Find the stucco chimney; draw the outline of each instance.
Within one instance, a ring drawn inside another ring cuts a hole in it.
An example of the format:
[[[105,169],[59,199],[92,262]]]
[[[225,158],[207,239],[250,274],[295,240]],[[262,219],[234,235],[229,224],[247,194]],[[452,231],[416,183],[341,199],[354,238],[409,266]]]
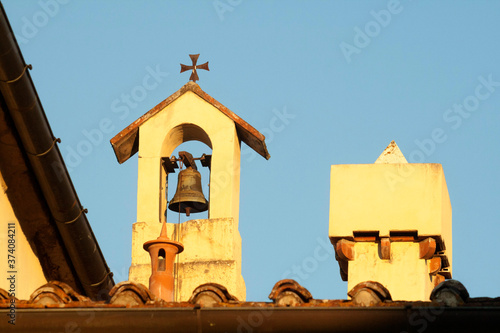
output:
[[[342,279],[348,282],[348,291],[363,281],[375,281],[380,283],[390,291],[393,300],[429,300],[432,289],[446,278],[451,278],[452,270],[452,217],[451,206],[443,170],[441,164],[420,163],[416,164],[408,163],[393,140],[374,164],[348,165],[332,165],[331,172],[329,237],[336,250],[336,258],[339,263]]]

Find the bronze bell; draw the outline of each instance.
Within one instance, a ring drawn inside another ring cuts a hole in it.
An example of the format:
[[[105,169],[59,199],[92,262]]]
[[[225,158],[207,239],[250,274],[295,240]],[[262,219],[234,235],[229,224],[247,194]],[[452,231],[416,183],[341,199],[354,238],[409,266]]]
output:
[[[184,213],[188,216],[192,213],[199,213],[208,210],[208,202],[204,196],[202,191],[201,176],[199,172],[191,167],[189,167],[179,172],[176,192],[169,204],[168,207],[172,211]]]

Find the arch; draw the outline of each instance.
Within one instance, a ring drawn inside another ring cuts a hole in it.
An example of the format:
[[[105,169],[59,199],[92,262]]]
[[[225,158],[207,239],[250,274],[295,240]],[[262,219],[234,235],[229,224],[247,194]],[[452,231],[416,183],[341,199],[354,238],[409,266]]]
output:
[[[208,177],[210,186],[208,190],[208,198],[210,202],[208,218],[234,218],[237,224],[239,209],[239,196],[240,138],[234,121],[216,109],[210,104],[191,93],[187,93],[155,116],[142,124],[140,128],[138,184],[138,196],[137,219],[151,223],[164,220],[167,207],[165,196],[166,184],[165,179],[170,176],[161,165],[163,158],[169,158],[180,145],[187,141],[201,142],[211,151],[212,159]]]
[[[166,135],[163,141],[161,148],[161,156],[165,157],[169,157],[176,148],[183,143],[189,141],[198,141],[203,143],[212,149],[212,143],[209,136],[203,128],[192,123],[183,123],[176,126],[169,131]]]
[[[166,267],[166,256],[165,249],[161,248],[160,248],[158,252],[158,266],[157,271],[165,271]]]

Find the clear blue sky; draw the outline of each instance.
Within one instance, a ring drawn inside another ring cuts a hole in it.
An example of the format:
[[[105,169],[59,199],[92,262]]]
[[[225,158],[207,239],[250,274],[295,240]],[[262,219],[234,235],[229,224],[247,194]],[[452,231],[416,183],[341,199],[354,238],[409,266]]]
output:
[[[55,135],[63,139],[60,148],[82,203],[89,210],[88,218],[117,283],[127,279],[131,249],[131,226],[136,220],[137,155],[122,165],[118,165],[108,139],[188,82],[189,73],[179,74],[179,63],[189,64],[189,53],[201,53],[200,62],[210,61],[210,72],[199,71],[201,88],[266,135],[271,158],[268,162],[243,147],[241,183],[240,230],[243,242],[243,271],[249,300],[266,300],[273,284],[284,277],[295,278],[317,298],[346,299],[347,284],[341,281],[338,266],[328,244],[329,174],[331,164],[373,163],[390,141],[395,140],[410,162],[442,163],[453,207],[453,276],[467,287],[472,296],[500,296],[500,265],[498,241],[500,216],[500,130],[500,2],[486,1],[250,1],[246,0],[194,1],[116,1],[48,0],[34,1],[2,0],[27,63],[33,64],[32,76]],[[144,89],[143,79],[152,72],[157,73],[148,90]]]

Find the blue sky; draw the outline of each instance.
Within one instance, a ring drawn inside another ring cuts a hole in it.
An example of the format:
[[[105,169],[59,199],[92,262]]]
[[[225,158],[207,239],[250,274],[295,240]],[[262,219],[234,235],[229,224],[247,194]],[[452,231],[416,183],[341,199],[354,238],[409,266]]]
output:
[[[211,72],[199,71],[201,88],[263,133],[272,159],[266,161],[243,146],[241,182],[240,231],[243,242],[243,271],[249,300],[265,300],[276,281],[286,277],[296,279],[317,298],[346,299],[347,284],[341,280],[328,238],[329,174],[331,164],[373,163],[390,141],[394,139],[410,162],[442,163],[453,208],[453,276],[465,285],[472,296],[500,296],[500,262],[497,243],[500,230],[500,161],[498,145],[500,141],[500,42],[500,1],[251,1],[247,0],[163,1],[2,0],[27,64],[33,64],[32,77],[55,135],[63,139],[60,148],[103,253],[118,282],[127,279],[131,249],[131,228],[136,219],[137,155],[119,166],[108,139],[188,82],[189,73],[179,74],[179,63],[190,64],[188,54],[201,53],[199,63],[209,61]],[[146,75],[153,77],[148,89],[143,89]],[[202,146],[187,145],[187,150],[202,151]]]

